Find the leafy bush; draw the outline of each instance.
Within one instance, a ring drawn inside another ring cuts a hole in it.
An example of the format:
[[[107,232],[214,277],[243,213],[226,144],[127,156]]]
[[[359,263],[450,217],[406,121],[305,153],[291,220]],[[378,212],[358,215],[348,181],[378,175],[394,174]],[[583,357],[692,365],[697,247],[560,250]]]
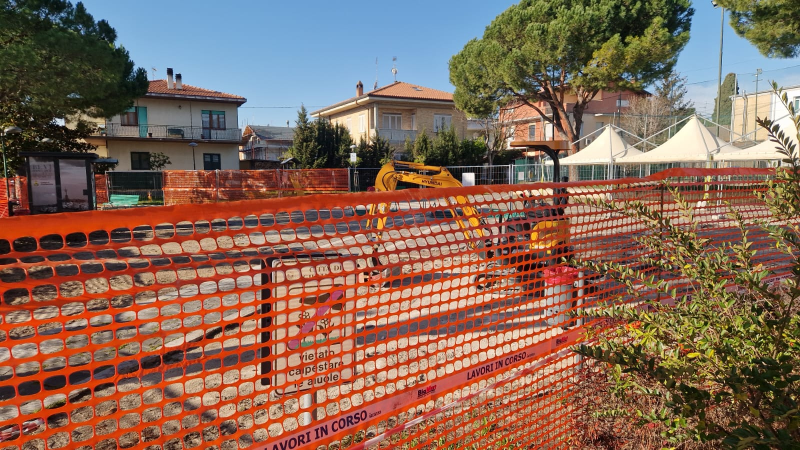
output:
[[[758,121],[786,156],[785,166],[778,169],[759,198],[771,213],[770,221],[754,221],[729,205],[727,219],[738,228],[740,236],[731,241],[714,240],[701,232],[693,208],[677,189],[665,185],[677,203],[681,218],[671,218],[637,200],[625,201],[621,209],[610,202],[599,202],[595,205],[641,222],[648,231],[638,239],[645,249],[639,262],[660,271],[664,277],[638,271],[624,264],[586,261],[580,264],[619,282],[633,299],[642,300],[637,306],[608,304],[586,314],[601,320],[592,344],[575,347],[575,352],[596,360],[618,404],[599,408],[609,415],[617,414],[638,425],[650,424],[660,430],[662,440],[685,449],[686,442],[709,442],[715,448],[800,448],[800,282],[800,166],[794,142],[775,124],[767,120]],[[770,242],[772,252],[781,252],[790,263],[789,277],[775,283],[775,277],[787,273],[787,269],[775,270],[758,262],[764,239]],[[642,286],[659,297],[674,299],[675,305],[670,307],[656,300],[641,299]],[[781,98],[800,129],[800,118],[784,93]],[[678,291],[664,278],[682,280],[685,287]],[[757,246],[752,238],[758,232],[762,237]],[[629,400],[633,408],[619,408]]]

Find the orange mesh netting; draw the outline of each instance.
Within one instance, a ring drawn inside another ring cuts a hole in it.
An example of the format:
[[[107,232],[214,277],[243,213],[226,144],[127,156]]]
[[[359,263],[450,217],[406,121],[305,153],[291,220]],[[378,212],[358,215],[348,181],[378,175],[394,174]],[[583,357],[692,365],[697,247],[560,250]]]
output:
[[[716,240],[737,239],[737,229],[723,218],[727,201],[751,220],[770,217],[755,195],[770,172],[751,170],[671,170],[658,177],[601,182],[407,190],[154,208],[4,219],[0,224],[0,338],[0,448],[156,449],[479,448],[572,448],[570,418],[576,411],[572,386],[582,361],[568,350],[582,335],[582,323],[573,313],[598,301],[629,301],[617,284],[567,266],[562,258],[574,257],[634,263],[643,250],[635,240],[642,224],[587,204],[589,199],[641,199],[671,215],[676,203],[658,180],[668,177],[696,206],[696,218]],[[195,186],[217,176],[214,172],[169,174],[169,184],[205,200],[206,193]],[[235,199],[226,189],[250,190],[252,186],[235,177],[221,179],[219,193]],[[777,271],[789,265],[763,245],[762,259]],[[754,229],[751,241],[763,244],[764,234]],[[267,175],[258,186],[276,186],[276,180]]]
[[[343,193],[349,190],[347,169],[303,169],[291,170],[278,169],[274,170],[166,171],[162,171],[165,205],[172,205],[194,203],[213,203],[221,201],[263,199],[319,193]]]

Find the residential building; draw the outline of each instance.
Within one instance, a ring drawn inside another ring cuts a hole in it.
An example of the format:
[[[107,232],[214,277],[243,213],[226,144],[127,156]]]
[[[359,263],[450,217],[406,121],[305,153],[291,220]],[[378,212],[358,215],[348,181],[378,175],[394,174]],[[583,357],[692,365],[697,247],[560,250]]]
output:
[[[627,111],[631,100],[635,97],[643,95],[650,95],[645,91],[631,91],[625,90],[618,92],[601,90],[588,105],[584,111],[581,129],[579,133],[580,137],[587,136],[609,124],[619,125],[621,116]],[[554,129],[553,124],[548,122],[532,107],[523,103],[515,103],[504,109],[501,114],[501,121],[505,122],[511,129],[507,134],[509,143],[513,141],[553,140],[562,139]],[[546,102],[540,101],[534,105],[547,116],[552,118],[552,109]],[[571,112],[576,99],[574,95],[568,93],[565,97],[565,111]],[[599,134],[595,134],[582,140],[581,146],[588,145]]]
[[[167,71],[167,79],[150,81],[148,93],[134,101],[134,106],[122,114],[101,121],[93,120],[99,131],[86,141],[98,147],[97,152],[101,157],[115,158],[120,162],[115,169],[119,171],[138,170],[150,170],[149,159],[151,153],[159,152],[169,156],[171,163],[166,170],[188,170],[239,169],[239,146],[241,142],[241,133],[238,127],[238,107],[247,101],[244,97],[183,84],[181,74],[176,74],[173,80],[173,71],[170,67]]]
[[[767,130],[759,126],[756,122],[756,117],[776,121],[783,130],[792,130],[794,126],[788,111],[783,105],[779,97],[770,89],[752,93],[744,93],[732,96],[731,123],[730,127],[734,137],[734,141],[746,142],[753,141],[760,142],[769,139]],[[800,84],[783,88],[784,93],[793,104],[796,111],[800,111]]]
[[[249,125],[244,128],[242,139],[242,146],[239,156],[241,169],[265,169],[277,167],[284,158],[294,139],[294,128],[288,126],[282,127]]]
[[[363,92],[363,84],[359,81],[356,86],[356,96],[313,112],[312,116],[346,127],[355,141],[371,139],[376,133],[397,148],[402,148],[406,138],[414,140],[418,134],[424,131],[431,137],[443,129],[452,127],[460,138],[467,136],[467,119],[464,113],[456,109],[451,93],[424,87],[404,82],[396,82],[366,93]]]

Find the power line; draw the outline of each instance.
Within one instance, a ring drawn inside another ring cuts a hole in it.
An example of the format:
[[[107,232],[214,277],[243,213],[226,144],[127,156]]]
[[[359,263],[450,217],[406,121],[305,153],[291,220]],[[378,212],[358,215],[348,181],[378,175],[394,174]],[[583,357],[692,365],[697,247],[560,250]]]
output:
[[[790,69],[800,67],[800,64],[796,65],[780,68],[766,70],[763,70],[762,73],[772,72]],[[705,83],[718,81],[715,79],[710,79],[712,80],[698,81],[699,82],[686,83],[687,86],[690,85],[702,84]],[[750,74],[749,72],[743,73],[737,73],[733,72],[737,75],[745,75]]]

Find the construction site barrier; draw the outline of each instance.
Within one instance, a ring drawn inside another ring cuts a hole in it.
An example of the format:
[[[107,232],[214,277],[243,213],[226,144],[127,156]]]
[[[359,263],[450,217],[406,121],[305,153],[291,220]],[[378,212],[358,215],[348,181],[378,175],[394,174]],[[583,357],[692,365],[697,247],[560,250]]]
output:
[[[765,266],[779,273],[791,263],[769,247],[755,222],[770,216],[755,195],[771,172],[752,169],[715,170],[673,169],[650,178],[561,184],[499,185],[301,197],[160,208],[86,212],[3,219],[0,234],[0,449],[222,449],[511,448],[576,448],[572,426],[581,406],[574,387],[582,361],[568,349],[582,338],[585,325],[574,313],[599,302],[631,302],[617,284],[598,275],[571,269],[566,260],[575,258],[635,264],[644,250],[635,238],[646,231],[641,223],[587,203],[592,200],[640,199],[670,216],[677,215],[675,199],[661,182],[666,179],[691,201],[703,234],[719,242],[738,239],[739,231],[724,217],[729,203],[752,225],[750,238]],[[220,193],[248,187],[238,179],[222,177]],[[216,172],[200,172],[187,182],[210,183]]]
[[[165,205],[172,205],[192,203],[211,203],[226,201],[264,199],[324,193],[343,193],[349,191],[348,169],[276,169],[274,170],[227,170],[205,171],[163,171],[163,193]]]

